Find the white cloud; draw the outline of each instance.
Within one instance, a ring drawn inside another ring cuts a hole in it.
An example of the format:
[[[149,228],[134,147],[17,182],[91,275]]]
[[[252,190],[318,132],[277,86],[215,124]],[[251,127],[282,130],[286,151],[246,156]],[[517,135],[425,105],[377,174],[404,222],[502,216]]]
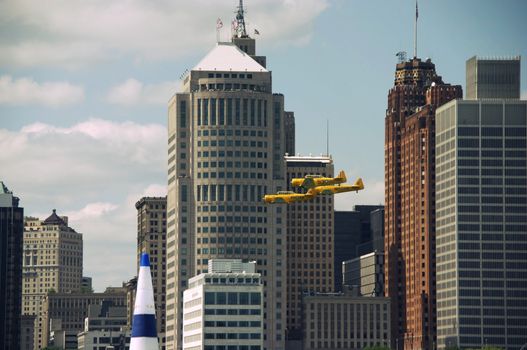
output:
[[[21,200],[20,204],[25,208],[25,214],[46,218],[54,207],[59,215],[68,215],[70,226],[84,235],[84,274],[94,278],[95,289],[100,290],[109,285],[117,285],[136,274],[135,260],[137,231],[135,202],[144,196],[166,196],[166,127],[156,124],[141,124],[130,122],[116,122],[100,119],[91,119],[65,128],[43,123],[30,124],[17,131],[0,130],[0,148],[7,152],[0,152],[0,164],[8,164],[2,167],[2,179]]]
[[[527,100],[527,90],[526,90],[522,92],[521,95],[521,99],[523,100]]]
[[[68,82],[48,82],[38,83],[30,78],[24,78],[14,79],[8,75],[4,75],[0,77],[0,104],[18,105],[31,104],[38,104],[56,107],[58,106],[74,104],[80,102],[84,99],[84,89],[80,86],[74,85]]]
[[[19,66],[51,65],[65,67],[75,67],[128,54],[138,60],[149,59],[177,58],[191,53],[193,49],[202,48],[208,44],[212,46],[215,41],[215,25],[217,17],[221,17],[225,25],[221,31],[222,41],[230,37],[230,22],[233,17],[235,1],[223,2],[209,0],[187,1],[170,1],[119,0],[109,2],[105,0],[83,1],[49,0],[44,7],[37,0],[8,0],[0,2],[0,52],[0,64]],[[271,43],[279,38],[282,45],[297,44],[301,45],[308,41],[313,30],[313,21],[328,5],[328,0],[254,0],[246,3],[246,21],[251,35],[256,27],[265,41]]]
[[[129,106],[143,104],[156,104],[165,106],[172,95],[178,86],[177,82],[164,82],[156,84],[144,84],[135,79],[129,79],[122,83],[111,88],[107,96],[108,102],[115,104],[125,105]]]
[[[89,203],[83,208],[77,211],[67,212],[65,214],[70,220],[75,221],[98,218],[104,215],[117,209],[119,207],[116,205],[111,203],[99,202],[94,203]]]

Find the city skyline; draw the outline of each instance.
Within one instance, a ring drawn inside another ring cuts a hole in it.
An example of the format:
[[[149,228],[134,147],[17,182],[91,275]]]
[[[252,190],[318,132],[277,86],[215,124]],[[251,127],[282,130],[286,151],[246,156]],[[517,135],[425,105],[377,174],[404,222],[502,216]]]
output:
[[[9,33],[14,34],[15,41],[3,45],[8,54],[0,60],[0,137],[3,149],[12,150],[0,158],[10,166],[1,173],[2,178],[20,198],[27,215],[43,217],[53,208],[70,217],[70,223],[85,235],[85,275],[93,276],[96,291],[108,285],[117,285],[135,275],[135,202],[144,196],[166,196],[166,108],[169,97],[178,90],[178,77],[214,46],[216,17],[221,17],[224,24],[221,34],[222,40],[228,40],[234,3],[227,2],[201,12],[194,8],[187,9],[195,19],[184,28],[195,35],[195,40],[185,42],[185,31],[174,38],[170,27],[150,29],[144,36],[164,33],[173,40],[163,38],[150,44],[135,45],[117,34],[102,42],[99,51],[91,46],[102,34],[86,34],[87,24],[55,21],[53,6],[44,11],[41,22],[31,21],[34,15],[25,7],[6,2],[1,17],[2,37]],[[412,52],[413,0],[400,4],[370,4],[337,2],[314,2],[312,7],[294,3],[247,1],[250,34],[256,38],[259,53],[269,58],[268,67],[274,74],[273,89],[286,95],[286,109],[296,111],[296,152],[317,155],[326,151],[325,136],[319,134],[328,118],[330,122],[330,147],[336,170],[345,169],[351,176],[362,175],[367,189],[360,194],[336,199],[336,210],[351,209],[353,204],[380,204],[384,196],[383,146],[386,91],[391,86],[397,50]],[[464,86],[465,60],[474,55],[527,55],[527,49],[519,36],[526,24],[519,22],[526,5],[520,2],[510,3],[506,9],[488,1],[479,5],[479,16],[472,17],[471,1],[454,7],[454,2],[447,2],[440,5],[422,1],[419,5],[419,57],[432,57],[446,81]],[[133,23],[138,9],[151,10],[141,18],[151,22],[162,10],[137,3],[138,8],[130,8],[115,25],[122,29]],[[107,21],[117,18],[118,6],[107,9],[96,3],[93,8],[80,9]],[[451,27],[435,32],[430,24],[448,14]],[[41,37],[41,45],[33,45],[37,36],[31,31],[43,27],[49,37]],[[105,272],[107,261],[100,263],[96,251],[109,256],[113,268]],[[79,9],[72,5],[60,10],[61,15]],[[526,70],[522,73],[523,99],[526,93]],[[14,25],[7,17],[23,19],[24,25]],[[331,103],[319,104],[314,92]],[[160,48],[163,57],[152,57],[152,51]],[[60,44],[72,46],[71,50],[57,50]],[[102,247],[101,242],[111,234],[114,238]],[[72,52],[78,46],[94,52]],[[68,36],[63,30],[69,26],[76,30]],[[42,61],[23,60],[33,55],[40,57]],[[463,33],[454,44],[452,38],[458,31]],[[497,9],[503,11],[499,18],[492,18]],[[185,54],[174,53],[170,43]],[[322,67],[316,71],[309,70],[314,64]],[[337,73],[342,77],[341,82],[333,78]],[[255,27],[262,35],[252,35]],[[498,41],[500,35],[509,39]]]

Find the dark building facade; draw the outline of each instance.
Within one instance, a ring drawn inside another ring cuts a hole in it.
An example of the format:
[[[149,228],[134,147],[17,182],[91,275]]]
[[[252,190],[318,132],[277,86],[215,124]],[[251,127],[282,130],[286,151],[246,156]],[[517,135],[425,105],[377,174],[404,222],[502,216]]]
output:
[[[13,196],[13,195],[1,181],[0,183],[0,297],[0,348],[7,350],[16,350],[20,349],[20,345],[22,282],[22,263],[23,241],[23,208],[19,207],[19,198]]]
[[[287,211],[287,338],[286,349],[292,348],[295,340],[300,341],[302,337],[302,293],[307,292],[332,292],[334,284],[333,235],[333,219],[334,205],[333,196],[320,195],[307,202],[293,203],[284,207]],[[319,175],[327,177],[333,177],[334,169],[331,157],[325,156],[318,157],[306,156],[286,156],[285,159],[288,184],[288,190],[292,190],[290,183],[293,178],[302,178],[308,175]]]
[[[373,252],[373,234],[371,225],[372,221],[371,213],[385,207],[374,205],[356,205],[353,211],[335,211],[334,216],[334,262],[335,270],[334,277],[335,281],[334,286],[335,291],[342,291],[342,262],[353,259],[361,255]]]
[[[140,257],[142,252],[148,252],[150,260],[154,298],[156,309],[156,317],[159,340],[162,350],[165,346],[164,336],[165,330],[165,308],[166,264],[165,265],[166,256],[166,197],[143,197],[136,203],[137,215],[137,270],[139,269]]]
[[[435,109],[450,100],[463,97],[461,87],[443,83],[442,78],[436,74],[435,66],[429,58],[425,61],[415,58],[396,65],[395,85],[389,92],[385,123],[385,233],[384,237],[385,265],[385,295],[392,299],[392,346],[407,349],[431,349],[436,341],[435,278]]]

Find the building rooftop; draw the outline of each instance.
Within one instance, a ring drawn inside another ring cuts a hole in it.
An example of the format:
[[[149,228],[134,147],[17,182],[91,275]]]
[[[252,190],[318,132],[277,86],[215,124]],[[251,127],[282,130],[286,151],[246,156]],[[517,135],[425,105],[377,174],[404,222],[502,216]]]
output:
[[[249,55],[244,52],[232,43],[220,42],[191,70],[196,71],[228,71],[245,72],[243,71],[252,72],[268,72],[268,70],[257,62]]]
[[[328,163],[332,163],[332,159],[331,156],[327,156],[323,155],[319,156],[311,156],[313,155],[305,156],[298,155],[296,156],[291,156],[287,155],[283,158],[288,162],[315,162]]]
[[[44,220],[42,224],[45,225],[63,225],[67,226],[64,220],[57,215],[56,213],[56,209],[53,209],[52,213],[49,217]]]

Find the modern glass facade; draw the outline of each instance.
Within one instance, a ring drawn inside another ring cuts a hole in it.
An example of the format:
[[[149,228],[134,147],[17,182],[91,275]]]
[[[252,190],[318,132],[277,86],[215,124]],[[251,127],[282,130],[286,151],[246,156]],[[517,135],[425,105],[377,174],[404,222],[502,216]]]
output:
[[[438,109],[436,116],[436,163],[437,287],[438,345],[440,349],[454,345],[461,347],[477,347],[487,344],[507,349],[517,349],[527,342],[527,216],[527,101],[511,100],[499,100],[461,101],[450,102]]]

